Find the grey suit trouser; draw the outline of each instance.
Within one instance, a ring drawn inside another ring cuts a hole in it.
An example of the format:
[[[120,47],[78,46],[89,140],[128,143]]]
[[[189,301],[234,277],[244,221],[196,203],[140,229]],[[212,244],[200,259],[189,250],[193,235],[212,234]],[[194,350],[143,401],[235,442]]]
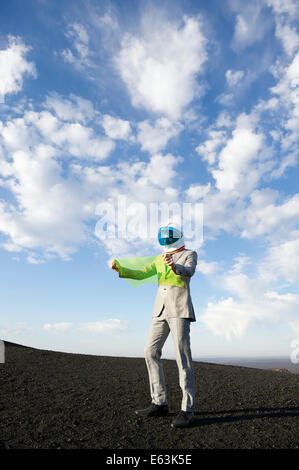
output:
[[[170,331],[172,335],[175,347],[175,352],[179,375],[179,381],[183,396],[181,406],[182,411],[194,411],[195,403],[195,388],[193,367],[190,344],[190,320],[182,318],[170,317],[165,307],[159,317],[153,317],[145,349],[145,358],[149,376],[150,388],[152,402],[158,405],[167,404],[167,397],[163,367],[161,359],[162,349]]]

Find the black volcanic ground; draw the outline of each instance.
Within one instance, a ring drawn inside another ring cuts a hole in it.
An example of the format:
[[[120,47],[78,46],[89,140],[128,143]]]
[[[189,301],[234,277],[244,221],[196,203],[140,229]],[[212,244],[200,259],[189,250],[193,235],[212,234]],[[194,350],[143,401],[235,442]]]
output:
[[[134,449],[258,448],[299,448],[299,375],[250,368],[194,362],[196,381],[197,400],[196,421],[192,427],[184,430],[173,429],[170,425],[172,418],[179,410],[181,398],[176,362],[172,360],[164,360],[165,372],[171,413],[167,417],[141,419],[134,414],[135,408],[147,406],[149,401],[147,372],[144,359],[111,357],[71,354],[34,349],[12,344],[6,342],[6,364],[0,364],[0,448],[63,448]]]

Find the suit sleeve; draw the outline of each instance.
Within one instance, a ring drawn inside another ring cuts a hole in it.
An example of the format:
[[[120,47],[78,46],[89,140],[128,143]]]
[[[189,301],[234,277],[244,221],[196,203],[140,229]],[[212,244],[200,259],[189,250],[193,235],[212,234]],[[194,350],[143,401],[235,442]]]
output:
[[[196,269],[197,263],[197,253],[193,250],[186,258],[184,264],[175,264],[176,273],[179,275],[189,277],[193,276],[194,273]]]
[[[120,265],[120,264],[116,259],[119,269],[119,276],[123,278],[128,278],[140,280],[148,278],[155,275],[157,272],[156,266],[155,262],[152,263],[148,265],[141,269],[136,269],[126,268]]]

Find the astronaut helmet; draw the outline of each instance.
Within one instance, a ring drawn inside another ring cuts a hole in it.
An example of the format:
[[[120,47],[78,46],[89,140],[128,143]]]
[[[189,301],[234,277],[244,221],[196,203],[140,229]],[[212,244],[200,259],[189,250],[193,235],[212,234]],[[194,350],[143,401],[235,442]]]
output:
[[[172,252],[181,248],[185,245],[183,234],[183,232],[179,225],[173,223],[169,223],[169,224],[165,226],[161,226],[158,232],[158,240],[160,245],[163,246],[164,252]]]

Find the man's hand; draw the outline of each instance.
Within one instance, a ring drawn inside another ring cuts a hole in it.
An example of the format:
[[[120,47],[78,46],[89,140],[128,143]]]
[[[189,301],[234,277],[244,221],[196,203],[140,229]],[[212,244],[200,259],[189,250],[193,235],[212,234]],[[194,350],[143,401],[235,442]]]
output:
[[[171,267],[174,272],[176,272],[174,262],[171,254],[166,254],[168,253],[164,254],[163,255],[163,259],[166,264]]]
[[[115,262],[115,260],[112,260],[112,263],[111,268],[116,271],[119,272],[119,268]]]

